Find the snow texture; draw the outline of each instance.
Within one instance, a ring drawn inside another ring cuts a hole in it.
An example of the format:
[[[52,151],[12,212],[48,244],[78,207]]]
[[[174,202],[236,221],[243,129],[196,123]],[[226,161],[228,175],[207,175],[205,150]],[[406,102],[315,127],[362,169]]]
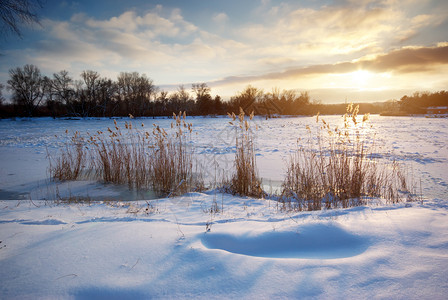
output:
[[[301,299],[445,299],[448,294],[448,163],[448,123],[447,119],[403,118],[372,116],[372,122],[381,148],[377,154],[380,159],[395,158],[412,167],[412,176],[422,185],[423,201],[384,206],[379,198],[369,206],[309,212],[283,212],[276,201],[232,196],[212,190],[205,193],[191,193],[180,197],[148,200],[149,195],[130,192],[124,187],[107,185],[92,181],[54,183],[47,179],[47,152],[54,153],[67,139],[65,131],[93,132],[110,126],[111,119],[57,120],[45,119],[0,121],[0,263],[0,299],[139,299],[164,298],[227,299],[231,298],[258,299],[296,298]],[[304,127],[315,122],[313,118],[299,117],[268,120],[255,119],[260,129],[256,134],[257,160],[266,188],[276,189],[282,180],[286,158],[295,146],[297,138],[306,134]],[[225,118],[193,118],[195,134],[192,144],[203,161],[209,164],[210,178],[217,169],[230,170],[233,156],[232,133]],[[64,195],[113,200],[88,204],[58,204],[52,201]],[[170,121],[166,119],[141,119],[147,129],[153,122],[168,128]],[[340,121],[340,117],[323,117],[333,125]]]

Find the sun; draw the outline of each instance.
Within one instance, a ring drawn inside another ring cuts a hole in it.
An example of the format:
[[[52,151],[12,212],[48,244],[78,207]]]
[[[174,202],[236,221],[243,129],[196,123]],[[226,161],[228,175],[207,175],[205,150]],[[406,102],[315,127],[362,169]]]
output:
[[[353,85],[359,88],[367,87],[372,77],[372,73],[368,71],[364,70],[360,70],[350,73],[350,75],[352,82]]]

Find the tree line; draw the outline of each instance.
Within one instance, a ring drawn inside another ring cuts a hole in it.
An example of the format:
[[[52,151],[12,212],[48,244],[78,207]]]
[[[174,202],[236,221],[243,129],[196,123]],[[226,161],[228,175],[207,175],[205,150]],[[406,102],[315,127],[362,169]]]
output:
[[[324,104],[312,99],[307,91],[299,92],[295,90],[282,90],[274,87],[269,93],[250,85],[225,102],[219,95],[212,97],[210,87],[205,83],[192,84],[190,90],[181,84],[176,91],[169,92],[157,87],[147,75],[136,72],[121,72],[115,80],[101,76],[97,71],[87,70],[81,72],[80,79],[76,80],[65,70],[55,73],[50,77],[42,74],[39,68],[34,65],[29,64],[9,70],[9,79],[6,85],[0,85],[0,117],[31,117],[38,116],[65,117],[118,117],[131,115],[135,117],[171,116],[173,112],[185,111],[189,115],[221,115],[231,112],[239,113],[240,106],[247,112],[270,117],[277,115],[313,115],[319,112],[323,114],[344,114],[346,104]],[[384,111],[400,110],[409,113],[425,113],[428,106],[448,106],[448,92],[442,91],[434,93],[425,92],[415,93],[411,96],[403,96],[399,101],[393,100],[382,103],[360,103],[360,113],[380,113]],[[12,92],[11,102],[6,103],[1,93],[5,87]]]
[[[87,70],[81,72],[80,79],[76,80],[65,70],[55,73],[51,77],[43,75],[38,67],[28,64],[22,67],[17,67],[9,70],[9,79],[6,86],[12,93],[11,103],[7,103],[1,98],[0,107],[2,117],[26,117],[41,116],[64,117],[104,117],[127,116],[131,115],[135,117],[150,116],[171,116],[173,112],[185,111],[190,115],[221,115],[232,111],[237,113],[241,107],[247,110],[253,110],[257,113],[269,115],[278,114],[302,114],[311,113],[311,105],[309,93],[289,90],[274,89],[268,93],[249,85],[241,92],[224,102],[219,95],[212,97],[210,87],[205,83],[192,84],[190,90],[181,85],[173,92],[168,92],[157,87],[147,75],[136,72],[121,72],[115,80],[101,76],[97,71]]]
[[[411,114],[415,114],[426,113],[427,108],[429,107],[448,106],[448,91],[439,91],[434,93],[428,92],[416,92],[410,96],[404,95],[400,100],[400,108],[401,110]]]

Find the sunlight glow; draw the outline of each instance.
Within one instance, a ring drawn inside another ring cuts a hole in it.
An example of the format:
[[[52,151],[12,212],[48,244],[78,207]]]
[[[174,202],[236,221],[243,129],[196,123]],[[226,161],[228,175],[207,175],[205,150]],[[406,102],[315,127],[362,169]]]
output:
[[[371,72],[364,70],[360,70],[350,73],[351,78],[354,86],[359,88],[366,87],[369,83],[373,75]]]

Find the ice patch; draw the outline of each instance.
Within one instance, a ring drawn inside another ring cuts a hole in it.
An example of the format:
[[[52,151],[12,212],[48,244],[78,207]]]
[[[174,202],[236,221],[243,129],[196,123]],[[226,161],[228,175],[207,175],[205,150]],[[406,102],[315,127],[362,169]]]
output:
[[[63,225],[68,223],[55,219],[46,219],[48,220],[36,221],[29,221],[21,222],[21,224],[28,225]]]
[[[249,233],[242,235],[237,235],[229,233],[213,233],[209,232],[204,234],[201,240],[204,246],[210,249],[221,249],[233,253],[259,257],[276,258],[293,258],[316,259],[331,259],[351,257],[361,254],[369,247],[370,243],[367,238],[354,235],[335,225],[315,224],[301,226],[297,232],[290,231],[280,232],[272,231],[254,235]]]
[[[128,288],[110,287],[85,287],[74,291],[73,295],[75,299],[148,299],[147,295],[140,290],[133,290]]]
[[[0,189],[0,199],[3,200],[19,200],[26,199],[29,194],[30,193],[24,192],[19,192],[11,191]],[[8,174],[8,176],[11,176],[11,174]]]
[[[43,220],[37,221],[39,220],[25,220],[21,219],[19,220],[15,219],[17,220],[0,220],[0,224],[7,223],[17,223],[25,225],[64,225],[68,223],[55,219],[51,219]]]

